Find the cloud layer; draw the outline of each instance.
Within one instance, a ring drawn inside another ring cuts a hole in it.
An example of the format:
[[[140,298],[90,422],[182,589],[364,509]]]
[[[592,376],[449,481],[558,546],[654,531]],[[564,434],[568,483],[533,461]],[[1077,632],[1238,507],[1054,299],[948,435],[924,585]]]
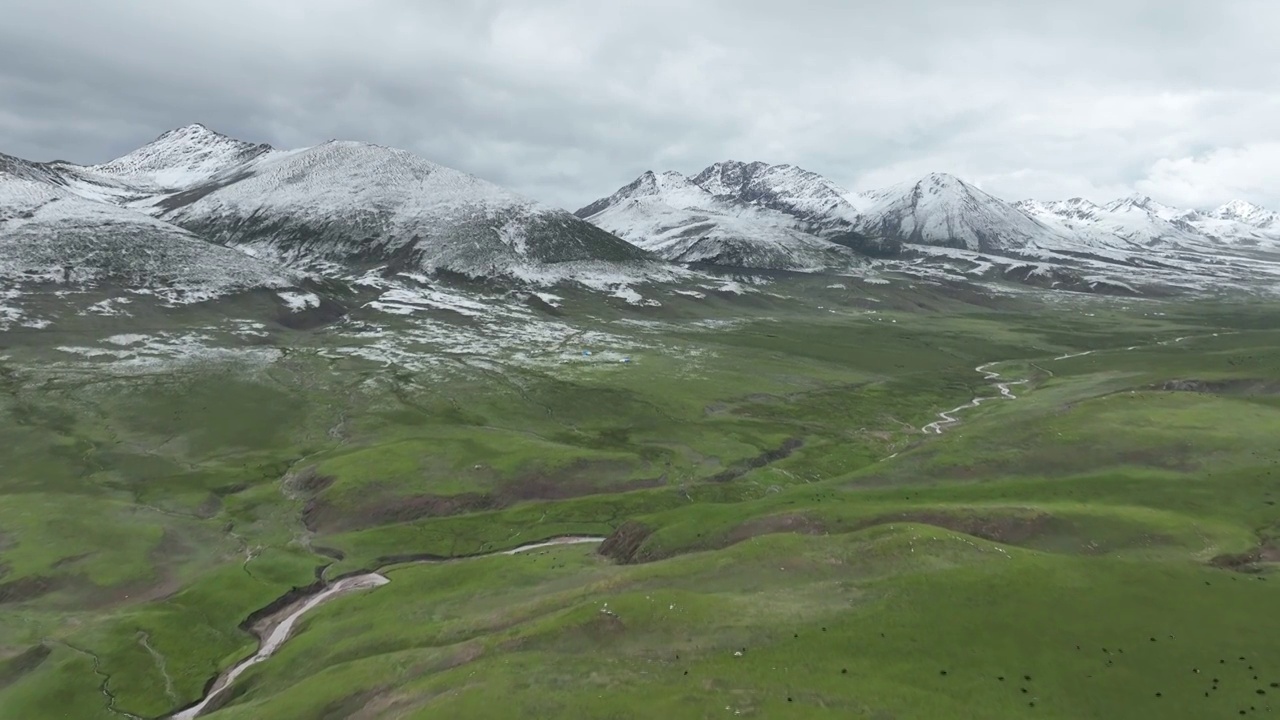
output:
[[[1099,201],[1138,191],[1174,205],[1207,207],[1238,197],[1280,210],[1280,46],[1272,30],[1280,25],[1280,4],[1269,0],[1197,1],[1093,0],[1048,4],[1007,0],[860,2],[725,0],[680,1],[472,0],[466,3],[404,0],[183,3],[9,0],[0,29],[0,151],[31,158],[99,162],[129,151],[167,129],[197,121],[243,139],[296,148],[337,137],[399,146],[569,209],[608,194],[646,169],[691,171],[727,158],[799,164],[855,189],[869,189],[937,170],[953,173],[1007,199],[1083,196]]]

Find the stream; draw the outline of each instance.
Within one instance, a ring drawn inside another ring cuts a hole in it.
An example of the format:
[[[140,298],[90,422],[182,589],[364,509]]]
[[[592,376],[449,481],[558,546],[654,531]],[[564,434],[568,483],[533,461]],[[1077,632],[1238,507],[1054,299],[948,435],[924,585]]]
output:
[[[265,637],[260,638],[260,647],[256,653],[223,672],[209,688],[203,699],[196,704],[169,716],[170,720],[193,720],[206,710],[210,704],[249,668],[268,659],[285,643],[298,620],[306,613],[334,599],[353,592],[376,588],[391,582],[389,578],[376,572],[347,577],[339,580],[281,610],[278,623]],[[450,560],[429,560],[411,564],[454,562],[498,556],[518,554],[544,548],[565,545],[600,543],[605,539],[601,537],[571,536],[534,543],[488,554]]]
[[[970,402],[947,411],[938,413],[939,419],[920,429],[926,434],[941,434],[943,429],[959,422],[954,413],[976,407],[985,402],[998,399],[1016,399],[1010,388],[1014,385],[1026,384],[1029,380],[1018,381],[997,382],[993,384],[1000,394],[996,396],[975,397]],[[1136,345],[1123,348],[1129,351],[1150,347],[1167,346],[1198,337],[1220,337],[1220,332],[1202,336],[1183,336],[1146,345]],[[987,369],[1001,361],[996,361],[976,367],[975,371],[984,374],[986,380],[993,381],[1001,377],[1001,374]],[[1064,354],[1051,359],[1059,361],[1092,355],[1103,350],[1094,349],[1080,352]],[[1045,371],[1052,377],[1052,371]]]
[[[921,428],[922,432],[929,434],[941,434],[943,429],[960,422],[955,413],[978,406],[986,401],[1001,399],[1016,399],[1017,397],[1011,390],[1011,386],[1025,384],[1027,380],[995,382],[994,386],[999,391],[1000,395],[973,398],[970,402],[947,411],[938,413],[939,419]],[[974,371],[984,374],[986,380],[993,381],[1001,378],[1001,374],[987,369],[999,361],[977,366]]]

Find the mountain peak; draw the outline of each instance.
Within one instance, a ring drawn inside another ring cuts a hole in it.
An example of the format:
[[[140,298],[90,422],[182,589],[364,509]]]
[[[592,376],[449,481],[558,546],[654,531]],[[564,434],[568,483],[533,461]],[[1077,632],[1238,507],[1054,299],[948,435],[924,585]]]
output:
[[[696,188],[688,178],[676,171],[666,171],[658,174],[651,170],[646,170],[632,182],[622,187],[612,195],[598,200],[578,210],[574,214],[581,218],[586,218],[625,201],[661,195],[665,193],[693,188],[698,194],[706,194],[700,188]]]
[[[964,186],[969,185],[953,174],[942,172],[931,172],[923,177],[920,182],[941,185],[960,185]]]
[[[944,172],[931,172],[913,181],[908,181],[873,192],[868,194],[874,197],[878,195],[890,195],[905,192],[928,195],[945,195],[958,196],[977,193],[985,195],[981,190],[952,174]]]
[[[150,143],[139,150],[149,147],[158,146],[214,147],[225,146],[272,149],[268,144],[256,144],[240,140],[212,129],[205,125],[197,122],[176,128],[163,133]]]
[[[272,150],[270,145],[245,142],[214,131],[200,123],[193,123],[164,133],[148,144],[112,161],[91,167],[95,172],[127,179],[146,186],[161,189],[179,189],[209,178],[223,171],[251,160]]]
[[[1000,200],[948,173],[935,172],[913,181],[908,181],[867,194],[874,202],[860,222],[860,228],[865,234],[896,238],[905,243],[948,246],[990,252],[1022,247],[1051,231],[1020,208]]]
[[[1222,220],[1230,220],[1261,228],[1280,228],[1280,214],[1244,200],[1234,199],[1207,214],[1211,217]]]
[[[157,141],[173,137],[198,137],[205,136],[228,137],[213,130],[212,130],[202,123],[196,122],[167,131],[157,137]]]
[[[1112,212],[1134,210],[1134,209],[1146,211],[1151,209],[1153,202],[1150,197],[1139,193],[1135,193],[1112,201],[1103,206],[1105,209]]]
[[[957,201],[967,196],[995,199],[952,174],[943,172],[933,172],[914,180],[909,180],[881,189],[867,192],[866,196],[878,202],[909,197],[915,197],[914,203],[926,198],[933,198],[937,201]]]
[[[1164,204],[1140,193],[1135,193],[1105,205],[1104,209],[1110,212],[1140,211],[1167,221],[1172,221],[1187,214],[1187,212]]]
[[[757,175],[770,167],[767,163],[756,161],[745,163],[733,159],[714,163],[703,170],[692,179],[693,183],[701,187],[714,195],[739,195],[744,187]]]
[[[1217,208],[1217,212],[1225,212],[1244,213],[1255,212],[1264,209],[1259,206],[1244,200],[1238,199],[1234,199]]]

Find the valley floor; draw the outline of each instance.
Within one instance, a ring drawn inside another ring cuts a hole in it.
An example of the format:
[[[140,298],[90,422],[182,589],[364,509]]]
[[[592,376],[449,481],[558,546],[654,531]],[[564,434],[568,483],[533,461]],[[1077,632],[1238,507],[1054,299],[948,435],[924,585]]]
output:
[[[555,316],[513,314],[500,329],[480,331],[476,317],[419,308],[401,316],[356,314],[335,328],[276,328],[250,299],[8,335],[0,353],[0,718],[166,718],[204,698],[209,682],[254,651],[282,607],[339,579],[376,571],[390,582],[341,595],[302,614],[272,656],[246,669],[200,718],[1207,718],[1280,713],[1280,306],[1059,296],[974,296],[945,290],[779,280],[769,291],[733,297],[707,289],[665,300],[661,307],[616,304],[604,309],[561,297]],[[162,361],[128,354],[198,327],[206,345],[221,349]],[[426,332],[415,311],[447,316],[457,332]],[[605,538],[603,542],[508,550],[562,536]]]

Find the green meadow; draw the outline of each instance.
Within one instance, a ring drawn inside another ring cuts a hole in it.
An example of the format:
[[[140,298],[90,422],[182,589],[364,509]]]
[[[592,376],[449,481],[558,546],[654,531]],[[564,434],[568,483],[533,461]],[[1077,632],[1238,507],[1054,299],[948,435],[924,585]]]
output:
[[[672,302],[637,318],[651,323],[630,363],[558,365],[471,358],[434,373],[330,356],[325,331],[272,330],[280,356],[268,363],[202,362],[128,373],[108,364],[74,369],[45,363],[54,346],[87,341],[88,327],[9,350],[0,372],[0,718],[162,718],[199,700],[211,680],[259,646],[245,620],[290,591],[374,570],[391,583],[338,598],[304,615],[278,654],[251,668],[221,696],[209,718],[928,718],[1220,718],[1280,714],[1280,321],[1276,304],[1027,297],[980,298],[946,289],[832,289],[799,278],[786,288],[807,301],[759,297]],[[973,368],[989,363],[1016,396],[968,409],[939,436],[921,431],[938,413],[999,392]],[[617,333],[630,309],[591,310],[568,299],[563,323]],[[477,556],[569,534],[608,539],[508,556]],[[190,322],[164,314],[147,322]]]

